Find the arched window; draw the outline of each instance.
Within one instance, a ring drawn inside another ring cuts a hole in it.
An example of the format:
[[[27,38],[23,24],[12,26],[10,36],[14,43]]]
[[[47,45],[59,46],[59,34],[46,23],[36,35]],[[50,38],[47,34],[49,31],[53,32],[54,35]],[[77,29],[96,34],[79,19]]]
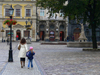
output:
[[[77,28],[75,30],[74,28],[74,33],[80,33],[81,31],[81,29]]]
[[[60,25],[60,29],[64,29],[64,25]]]
[[[44,29],[44,25],[40,25],[40,29]]]
[[[54,25],[50,25],[50,29],[54,29]]]

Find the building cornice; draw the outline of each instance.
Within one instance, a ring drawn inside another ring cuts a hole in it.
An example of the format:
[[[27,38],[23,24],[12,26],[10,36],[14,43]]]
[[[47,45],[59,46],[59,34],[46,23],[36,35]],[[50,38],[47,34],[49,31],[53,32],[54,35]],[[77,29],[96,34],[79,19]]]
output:
[[[0,5],[1,3],[4,4],[20,4],[18,3],[25,4],[32,4],[37,2],[35,1],[0,1]]]
[[[23,20],[24,21],[25,20],[26,22],[27,18],[13,18],[13,20],[17,20],[22,21]],[[0,18],[0,20],[3,20],[8,19],[10,18]],[[36,18],[31,18],[31,20],[36,20]]]

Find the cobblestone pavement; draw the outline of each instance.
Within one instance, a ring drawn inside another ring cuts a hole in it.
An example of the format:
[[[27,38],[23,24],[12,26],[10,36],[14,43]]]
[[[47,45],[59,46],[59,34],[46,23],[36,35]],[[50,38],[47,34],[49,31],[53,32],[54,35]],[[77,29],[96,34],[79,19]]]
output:
[[[94,52],[86,51],[82,51],[82,48],[69,48],[65,45],[41,45],[38,43],[33,43],[33,46],[36,53],[35,57],[43,68],[43,69],[47,75],[100,75],[100,52]]]
[[[17,54],[18,50],[17,51],[15,50],[14,58],[16,58],[14,62],[15,63],[10,63],[6,64],[6,66],[4,72],[3,70],[2,75],[28,75],[29,71],[30,73],[30,75],[39,75],[41,71],[41,74],[44,75],[100,75],[100,52],[94,52],[86,51],[82,51],[82,48],[72,48],[68,47],[65,45],[40,45],[40,43],[34,42],[32,44],[28,44],[28,46],[32,46],[34,47],[34,51],[36,52],[34,64],[35,65],[33,71],[32,69],[28,70],[27,67],[26,67],[22,69],[21,69],[19,65],[20,65],[19,61],[16,54]],[[3,43],[2,46],[1,43],[0,42],[0,47],[1,46],[0,49],[1,51],[2,49],[2,54],[0,51],[0,60],[1,58],[0,64],[1,62],[0,67],[2,66],[4,67],[5,63],[3,66],[2,61],[4,61],[6,63],[7,61],[8,52],[6,53],[5,52],[9,50],[5,50],[8,48],[10,48],[4,44]],[[12,44],[16,47],[17,43]],[[3,54],[3,52],[6,54],[6,55]],[[5,46],[3,48],[3,44]],[[9,72],[11,73],[13,74],[9,74]],[[8,70],[6,69],[9,68]],[[38,69],[37,67],[38,65]],[[11,66],[12,65],[14,66]],[[11,71],[12,70],[14,71]],[[36,74],[37,73],[39,74]]]
[[[39,71],[37,66],[34,60],[33,61],[33,68],[28,69],[27,64],[28,66],[28,60],[26,60],[26,62],[25,67],[21,68],[20,63],[20,59],[18,57],[18,52],[20,51],[16,50],[13,56],[14,60],[14,62],[8,63],[6,67],[5,68],[5,69],[2,74],[3,75],[41,75],[40,71]]]
[[[8,58],[9,46],[10,45],[7,45],[6,41],[5,43],[3,42],[4,43],[0,42],[0,73],[2,71],[7,62]],[[17,43],[13,42],[12,43],[12,49],[15,50],[17,45]],[[13,50],[13,52],[14,52],[14,51]]]

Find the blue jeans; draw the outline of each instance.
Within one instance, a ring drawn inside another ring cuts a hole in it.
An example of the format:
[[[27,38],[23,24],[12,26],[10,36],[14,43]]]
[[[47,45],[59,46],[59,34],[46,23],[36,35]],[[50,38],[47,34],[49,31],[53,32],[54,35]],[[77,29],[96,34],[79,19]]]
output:
[[[18,41],[18,38],[15,39]]]
[[[30,62],[31,64],[31,68],[33,68],[33,59],[31,60],[28,59],[28,69],[30,66]]]

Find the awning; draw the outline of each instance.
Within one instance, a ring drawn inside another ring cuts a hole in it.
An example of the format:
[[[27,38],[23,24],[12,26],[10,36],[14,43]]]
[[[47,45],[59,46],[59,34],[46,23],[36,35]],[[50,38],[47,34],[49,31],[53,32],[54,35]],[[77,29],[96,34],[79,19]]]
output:
[[[6,34],[10,35],[10,31],[9,33]],[[13,34],[13,33],[12,32],[12,34]]]

